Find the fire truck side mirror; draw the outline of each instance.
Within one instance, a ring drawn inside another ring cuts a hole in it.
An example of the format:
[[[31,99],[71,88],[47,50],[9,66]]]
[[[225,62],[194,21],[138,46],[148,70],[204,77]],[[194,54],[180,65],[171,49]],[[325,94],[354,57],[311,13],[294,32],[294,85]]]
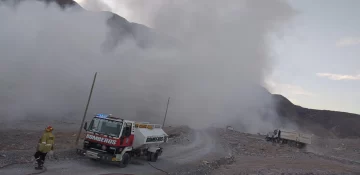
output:
[[[84,125],[84,127],[83,127],[86,132],[87,128],[87,122],[85,122]]]

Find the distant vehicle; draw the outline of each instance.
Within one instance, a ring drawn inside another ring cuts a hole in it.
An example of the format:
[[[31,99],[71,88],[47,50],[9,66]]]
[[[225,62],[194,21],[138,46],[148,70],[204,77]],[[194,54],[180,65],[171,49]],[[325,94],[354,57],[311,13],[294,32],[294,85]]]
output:
[[[299,148],[302,148],[306,146],[307,145],[311,144],[312,135],[302,133],[294,131],[289,131],[281,129],[276,129],[272,132],[270,132],[267,134],[265,139],[268,141],[270,141],[283,144],[288,144],[291,146],[295,146]]]
[[[83,145],[83,149],[78,149],[77,151],[82,154],[93,160],[102,160],[112,162],[117,162],[122,167],[126,167],[129,163],[132,157],[146,156],[148,161],[152,161],[155,162],[162,153],[161,143],[167,142],[168,136],[163,130],[161,125],[155,124],[150,124],[147,122],[136,122],[113,117],[109,114],[97,114],[92,120],[88,127],[85,122],[84,128],[86,131],[86,136]]]

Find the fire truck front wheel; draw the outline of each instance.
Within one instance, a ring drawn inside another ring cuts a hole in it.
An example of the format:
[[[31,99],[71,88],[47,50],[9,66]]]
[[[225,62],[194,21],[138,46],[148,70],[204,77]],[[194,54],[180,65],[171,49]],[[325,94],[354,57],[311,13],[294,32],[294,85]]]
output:
[[[129,163],[131,159],[130,155],[128,153],[124,153],[122,157],[122,161],[120,161],[120,167],[122,168],[126,167]]]

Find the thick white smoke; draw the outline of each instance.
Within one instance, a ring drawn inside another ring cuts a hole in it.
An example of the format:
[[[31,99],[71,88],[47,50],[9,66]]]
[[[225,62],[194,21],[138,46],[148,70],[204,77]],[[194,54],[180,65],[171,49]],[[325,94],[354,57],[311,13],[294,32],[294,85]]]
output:
[[[266,1],[254,0],[199,0],[195,1],[181,0],[156,1],[156,8],[142,0],[135,0],[126,4],[129,11],[136,15],[136,19],[150,25],[158,34],[152,33],[140,27],[134,32],[136,36],[121,36],[122,41],[104,52],[107,43],[125,32],[115,33],[106,25],[110,13],[100,12],[96,13],[79,10],[62,10],[53,4],[48,7],[39,2],[23,2],[15,9],[0,5],[0,85],[0,110],[2,118],[16,120],[31,117],[44,117],[50,119],[73,116],[80,120],[91,84],[92,76],[95,71],[99,73],[89,111],[89,116],[99,112],[112,113],[126,119],[145,120],[161,123],[165,111],[167,98],[171,98],[167,124],[185,124],[195,127],[207,126],[215,123],[237,125],[250,132],[259,132],[271,130],[277,118],[269,94],[260,87],[266,74],[271,72],[270,35],[280,31],[293,15],[293,10],[286,2],[279,0]],[[177,44],[165,48],[158,43],[163,43],[164,38],[175,38]],[[153,40],[151,49],[140,47],[137,41],[142,39]],[[123,30],[135,30],[135,28],[125,28]],[[164,36],[151,38],[150,36]]]

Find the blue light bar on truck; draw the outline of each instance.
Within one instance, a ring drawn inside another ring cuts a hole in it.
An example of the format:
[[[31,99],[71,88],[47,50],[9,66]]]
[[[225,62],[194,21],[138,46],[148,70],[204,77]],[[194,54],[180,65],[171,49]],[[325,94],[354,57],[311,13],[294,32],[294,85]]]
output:
[[[96,117],[101,118],[107,118],[111,115],[109,114],[96,114]]]

